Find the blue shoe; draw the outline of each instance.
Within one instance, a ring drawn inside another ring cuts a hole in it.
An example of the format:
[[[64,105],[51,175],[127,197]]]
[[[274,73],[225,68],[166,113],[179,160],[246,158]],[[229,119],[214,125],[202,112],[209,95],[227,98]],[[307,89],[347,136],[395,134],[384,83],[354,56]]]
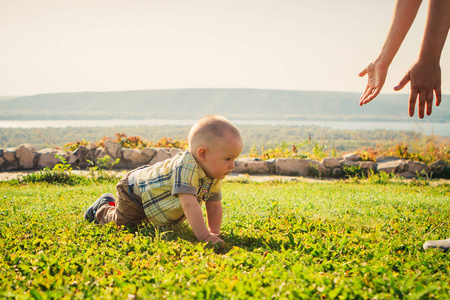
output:
[[[114,206],[115,202],[115,198],[113,194],[109,193],[106,193],[102,195],[85,211],[84,217],[87,221],[92,222],[98,223],[97,219],[95,217],[96,212],[98,211],[100,207],[107,204],[112,205]]]

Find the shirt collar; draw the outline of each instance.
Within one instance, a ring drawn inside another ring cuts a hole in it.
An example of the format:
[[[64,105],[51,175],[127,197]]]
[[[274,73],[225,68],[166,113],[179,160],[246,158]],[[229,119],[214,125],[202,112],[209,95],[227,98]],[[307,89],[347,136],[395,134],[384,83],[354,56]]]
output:
[[[199,164],[196,161],[194,157],[189,151],[189,149],[185,149],[186,155],[189,155],[191,159],[195,162],[198,168],[199,179],[204,179],[204,178],[208,179],[212,181],[217,180],[213,178],[206,175],[206,174]]]

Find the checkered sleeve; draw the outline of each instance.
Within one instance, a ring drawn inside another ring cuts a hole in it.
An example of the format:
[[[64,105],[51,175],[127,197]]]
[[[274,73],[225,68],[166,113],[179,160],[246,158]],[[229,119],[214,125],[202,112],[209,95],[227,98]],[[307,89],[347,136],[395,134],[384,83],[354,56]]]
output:
[[[198,183],[199,181],[197,169],[197,164],[182,164],[177,167],[174,171],[172,195],[183,194],[192,194],[197,196]]]
[[[209,197],[208,201],[220,201],[222,198],[221,186],[222,182],[221,180],[215,180],[215,181],[211,187],[210,197]]]

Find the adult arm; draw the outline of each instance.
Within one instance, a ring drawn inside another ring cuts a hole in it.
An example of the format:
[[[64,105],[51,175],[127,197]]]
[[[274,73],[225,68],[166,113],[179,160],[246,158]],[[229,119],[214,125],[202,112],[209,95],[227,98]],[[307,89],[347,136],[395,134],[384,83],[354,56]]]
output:
[[[195,196],[191,194],[179,194],[179,198],[184,212],[187,220],[195,235],[200,241],[210,242],[214,244],[218,242],[223,242],[219,237],[210,233],[207,227],[204,219],[202,210]]]
[[[368,74],[368,82],[365,90],[360,98],[360,105],[367,104],[379,94],[385,82],[389,66],[399,49],[413,22],[416,16],[422,0],[397,0],[394,10],[390,27],[382,49],[378,57],[372,62],[362,71],[359,74],[360,78]]]
[[[215,235],[219,235],[220,233],[221,224],[223,215],[223,211],[222,202],[220,201],[206,201],[206,205],[205,203],[207,213],[208,223],[210,229],[210,233]]]
[[[428,13],[423,40],[418,59],[410,68],[404,77],[394,89],[396,91],[401,90],[410,80],[411,90],[409,101],[409,115],[413,117],[417,98],[419,98],[418,113],[420,118],[424,118],[425,105],[426,107],[426,114],[430,115],[432,111],[433,99],[433,93],[436,97],[436,106],[439,106],[441,101],[441,81],[440,58],[450,26],[450,0],[429,0]]]

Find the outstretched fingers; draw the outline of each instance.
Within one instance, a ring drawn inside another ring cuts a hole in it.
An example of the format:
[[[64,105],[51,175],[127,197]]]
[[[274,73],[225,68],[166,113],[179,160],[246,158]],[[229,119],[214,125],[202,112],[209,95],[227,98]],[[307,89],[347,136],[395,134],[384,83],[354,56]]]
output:
[[[417,91],[412,90],[410,95],[409,102],[409,113],[410,117],[413,117],[414,115],[415,107],[417,99]]]
[[[418,110],[419,118],[422,119],[424,118],[425,104],[426,106],[427,96],[427,91],[420,92],[419,90],[419,97]]]
[[[436,106],[439,106],[441,102],[441,96],[442,98],[440,84],[435,90],[436,102]]]
[[[363,105],[368,103],[378,96],[381,90],[381,88],[373,88],[368,86],[368,88],[366,88],[366,91],[363,96],[360,100],[360,105]]]
[[[359,105],[361,106],[363,105],[365,100],[368,96],[369,92],[370,93],[371,88],[368,84],[366,87],[366,88],[362,94],[360,98],[360,100]]]
[[[433,90],[429,90],[427,93],[426,100],[426,113],[429,117],[430,116],[432,112],[433,98]]]

